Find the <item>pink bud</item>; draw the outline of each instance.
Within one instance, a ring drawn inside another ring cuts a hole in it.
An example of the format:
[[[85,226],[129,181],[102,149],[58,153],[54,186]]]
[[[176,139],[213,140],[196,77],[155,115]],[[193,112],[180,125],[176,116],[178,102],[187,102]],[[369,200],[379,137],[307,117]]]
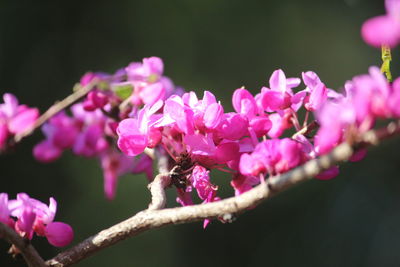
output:
[[[73,236],[74,236],[73,230],[70,225],[60,222],[52,222],[46,226],[45,233],[46,236],[50,244],[57,247],[61,247],[66,246],[73,240]]]

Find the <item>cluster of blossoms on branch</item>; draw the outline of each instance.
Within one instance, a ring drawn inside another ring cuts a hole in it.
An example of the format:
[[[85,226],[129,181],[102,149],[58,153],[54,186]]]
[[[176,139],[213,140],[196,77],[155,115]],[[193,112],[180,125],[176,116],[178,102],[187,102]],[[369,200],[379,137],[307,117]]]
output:
[[[67,245],[73,240],[73,231],[70,225],[60,222],[55,222],[54,219],[57,208],[57,203],[54,198],[51,197],[49,201],[49,205],[47,205],[38,200],[31,198],[25,193],[18,193],[16,199],[9,200],[7,193],[0,193],[0,221],[12,228],[21,236],[30,240],[33,238],[34,233],[39,236],[45,236],[51,245],[58,247],[62,247]]]
[[[71,115],[61,112],[49,120],[41,129],[47,138],[33,148],[34,157],[41,162],[50,162],[59,158],[64,150],[71,149],[74,154],[81,156],[99,158],[104,174],[104,188],[107,199],[115,198],[116,184],[119,176],[129,173],[145,173],[150,181],[153,177],[152,160],[149,156],[145,155],[136,158],[127,156],[120,152],[114,144],[116,137],[116,128],[120,120],[132,116],[138,112],[138,108],[144,104],[151,105],[159,99],[164,98],[177,89],[169,78],[163,75],[163,62],[158,57],[144,58],[143,63],[135,62],[111,75],[103,73],[88,73],[83,76],[78,87],[89,86],[93,83],[94,87],[83,101],[73,105],[70,109]]]
[[[263,87],[254,95],[243,87],[235,90],[231,98],[234,111],[226,112],[227,108],[209,91],[204,91],[200,97],[194,91],[186,92],[164,75],[164,64],[159,57],[144,58],[142,62],[134,62],[112,74],[90,72],[83,76],[74,90],[90,89],[83,100],[49,118],[41,129],[46,138],[34,147],[33,154],[38,161],[49,163],[59,158],[65,150],[71,150],[75,155],[98,158],[104,173],[104,189],[106,197],[111,200],[115,197],[117,182],[120,176],[129,173],[144,173],[152,182],[154,155],[161,151],[169,156],[170,163],[168,175],[177,192],[177,201],[181,206],[194,205],[193,191],[203,203],[219,201],[217,181],[211,181],[210,170],[215,169],[231,174],[231,184],[235,195],[240,195],[257,185],[275,177],[330,151],[343,142],[358,143],[359,136],[373,128],[378,119],[400,119],[400,77],[392,82],[389,68],[390,52],[387,47],[393,48],[400,43],[400,0],[386,0],[387,14],[367,20],[362,27],[362,36],[369,45],[386,48],[384,63],[381,70],[377,67],[370,67],[368,74],[360,75],[345,83],[343,90],[338,92],[328,88],[315,72],[309,71],[303,72],[300,78],[287,78],[284,72],[279,69],[273,72],[269,79],[269,85]],[[73,232],[69,225],[59,222],[53,222],[56,210],[56,201],[51,197],[49,206],[22,193],[18,194],[16,200],[8,200],[7,193],[0,193],[0,222],[8,225],[25,238],[31,239],[34,233],[46,237],[53,246],[65,246],[72,240]],[[6,93],[0,106],[0,150],[6,149],[15,135],[22,133],[34,125],[39,115],[38,110],[19,104],[15,96]],[[316,179],[331,179],[339,173],[339,167],[335,166],[317,175]],[[367,152],[361,144],[351,159],[355,161],[362,159]],[[210,221],[205,220],[204,228]]]

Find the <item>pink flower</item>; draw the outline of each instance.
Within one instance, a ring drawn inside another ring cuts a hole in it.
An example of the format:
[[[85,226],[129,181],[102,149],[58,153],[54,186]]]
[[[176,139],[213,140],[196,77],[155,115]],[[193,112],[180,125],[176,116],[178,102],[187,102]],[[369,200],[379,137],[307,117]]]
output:
[[[362,37],[366,43],[370,45],[378,48],[382,46],[382,45],[386,45],[390,47],[394,47],[399,44],[400,40],[400,0],[386,0],[385,2],[386,10],[387,14],[379,16],[377,16],[367,20],[362,26],[361,33]]]
[[[267,112],[271,112],[285,109],[291,106],[291,98],[293,95],[292,88],[296,87],[301,83],[299,78],[287,78],[282,70],[278,69],[278,70],[274,71],[270,78],[270,88],[263,87],[260,98],[260,102],[262,109],[266,110]]]
[[[156,122],[155,125],[156,127],[169,126],[175,126],[180,133],[188,134],[192,134],[194,131],[194,111],[184,103],[182,97],[175,95],[173,95],[167,99],[164,106],[163,117]]]
[[[126,155],[131,156],[135,156],[141,154],[147,146],[154,147],[161,140],[161,136],[158,129],[152,127],[153,126],[158,117],[153,115],[154,113],[158,111],[163,104],[163,101],[159,101],[151,107],[147,105],[141,110],[138,113],[137,118],[129,118],[121,121],[118,126],[117,131],[118,137],[118,146]]]
[[[282,139],[277,139],[267,140],[259,143],[251,154],[246,153],[241,155],[239,166],[240,170],[240,173],[246,176],[257,176],[260,174],[264,174],[268,173],[272,175],[283,173],[299,165],[305,161],[306,156],[302,149],[303,149],[302,145],[298,142],[288,138],[284,138]]]
[[[60,157],[64,149],[71,148],[74,144],[79,134],[80,128],[80,123],[76,120],[68,116],[63,112],[60,112],[49,120],[49,121],[41,127],[42,131],[46,137],[46,139],[35,146],[33,150],[33,154],[36,159],[40,161],[45,163],[53,161]]]
[[[46,236],[51,244],[58,246],[64,246],[72,242],[73,234],[72,228],[68,225],[63,223],[53,223],[57,207],[57,204],[54,198],[50,198],[50,202],[49,206],[35,199],[31,198],[25,193],[19,193],[16,200],[12,200],[8,201],[8,208],[10,212],[10,215],[16,218],[15,229],[20,235],[32,240],[34,231],[38,236]]]
[[[249,123],[247,118],[244,115],[235,113],[231,112],[233,113],[225,113],[221,119],[221,121],[217,129],[217,134],[222,138],[234,141],[239,139],[244,136],[248,133],[248,127]]]
[[[343,99],[337,102],[327,101],[316,114],[318,122],[321,125],[314,139],[314,142],[317,153],[320,155],[324,154],[328,152],[342,141],[344,131],[346,127],[355,122],[355,113],[352,105],[349,101],[349,99]]]
[[[152,82],[157,81],[163,73],[164,67],[163,63],[161,59],[157,57],[151,57],[149,58],[144,58],[142,62],[143,63],[140,63],[136,62],[132,63],[125,69],[129,80],[139,81]]]
[[[144,58],[142,63],[134,62],[124,69],[128,77],[126,82],[119,83],[121,85],[131,84],[134,89],[131,99],[134,105],[139,105],[143,104],[152,105],[158,101],[163,100],[174,92],[176,89],[172,81],[167,77],[163,76],[164,66],[162,60],[157,57],[152,57],[148,58]]]
[[[232,103],[234,108],[236,112],[246,116],[246,117],[250,118],[254,117],[258,113],[258,109],[257,104],[254,98],[250,92],[243,88],[242,88],[235,90],[235,91],[232,97]]]
[[[93,91],[89,92],[83,104],[84,109],[88,111],[92,111],[99,108],[103,108],[108,102],[108,98],[106,94],[98,90],[91,90]]]
[[[272,138],[277,138],[281,136],[284,132],[285,130],[290,128],[293,126],[291,120],[292,116],[292,112],[288,109],[283,112],[279,113],[274,113],[269,116],[272,125],[269,131],[268,130],[268,135]]]
[[[78,155],[86,156],[87,157],[91,157],[99,154],[107,149],[109,145],[104,135],[104,124],[93,124],[87,126],[78,136],[74,144],[73,148],[73,152]]]
[[[218,201],[220,200],[220,198],[216,196],[217,191],[218,187],[210,183],[209,171],[207,171],[204,167],[197,165],[193,170],[192,174],[190,179],[193,186],[196,190],[199,197],[199,198],[203,200],[203,203],[208,203]],[[203,225],[204,230],[210,222],[210,220],[209,219],[205,219]]]
[[[303,80],[305,84],[307,87],[304,91],[308,93],[308,96],[304,99],[305,107],[308,111],[314,111],[320,108],[321,106],[326,100],[328,96],[328,90],[323,83],[322,83],[317,74],[311,71],[307,71],[309,72],[302,73]]]
[[[39,111],[35,108],[30,108],[24,105],[19,105],[17,98],[13,94],[7,93],[3,95],[4,104],[0,104],[0,148],[2,148],[6,143],[8,137],[21,133],[25,131],[31,127],[35,122],[39,116]]]

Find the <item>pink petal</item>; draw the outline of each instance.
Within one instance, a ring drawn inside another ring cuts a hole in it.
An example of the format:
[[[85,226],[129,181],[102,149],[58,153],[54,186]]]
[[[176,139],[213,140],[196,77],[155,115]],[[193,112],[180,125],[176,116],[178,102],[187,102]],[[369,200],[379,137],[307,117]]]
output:
[[[192,154],[210,156],[214,154],[216,148],[214,143],[212,139],[208,138],[203,135],[199,134],[194,134],[192,135],[187,135],[183,138],[185,143],[189,148],[189,149]]]
[[[6,123],[1,121],[1,117],[0,120],[0,151],[6,143],[7,142],[8,132],[8,128],[6,124]]]
[[[29,108],[19,113],[13,117],[9,123],[9,131],[14,134],[20,133],[23,132],[34,124],[39,115],[39,113],[38,109],[34,108]]]
[[[286,90],[286,77],[284,73],[281,69],[278,69],[273,72],[270,78],[269,82],[271,90],[282,92],[285,92]]]
[[[239,157],[239,144],[235,142],[226,142],[228,143],[223,143],[218,145],[216,149],[215,154],[217,161],[217,163],[222,164],[235,159]]]
[[[8,206],[8,194],[6,193],[0,193],[0,222],[7,224],[9,220],[10,212]]]
[[[232,97],[232,103],[234,108],[237,113],[240,113],[245,115],[249,117],[255,116],[257,112],[257,107],[256,102],[254,98],[250,92],[243,88],[242,88],[235,90],[235,91]]]
[[[148,68],[150,73],[160,75],[162,74],[164,69],[164,65],[162,59],[158,57],[150,57],[148,58],[144,58],[143,61],[143,65],[147,67]]]
[[[164,99],[165,95],[165,89],[162,83],[160,82],[156,82],[158,83],[151,84],[145,87],[139,94],[144,104],[152,105],[158,101]]]
[[[325,86],[323,83],[319,83],[319,84],[312,88],[311,91],[310,95],[306,104],[305,103],[305,108],[310,111],[315,111],[320,108],[327,98],[327,91]]]
[[[212,129],[216,128],[221,120],[222,116],[224,112],[222,105],[221,105],[217,103],[213,103],[207,107],[204,116],[204,123],[207,128]]]
[[[248,121],[246,117],[240,114],[232,113],[226,113],[218,127],[219,135],[220,133],[221,137],[232,141],[237,140],[245,135],[248,131]]]
[[[143,152],[147,145],[147,137],[144,135],[121,135],[118,139],[117,143],[122,152],[129,156],[135,156],[140,154]]]
[[[262,93],[261,104],[262,102],[262,107],[268,112],[281,110],[289,107],[291,103],[290,100],[290,95],[277,91],[269,90]]]
[[[253,129],[257,136],[259,138],[267,134],[270,129],[271,129],[272,125],[272,123],[270,119],[266,117],[254,117],[254,118],[250,120],[250,127]]]
[[[0,109],[6,116],[10,118],[14,116],[17,112],[18,106],[18,101],[17,99],[13,94],[9,93],[5,93],[3,96],[4,104],[0,104]]]
[[[202,104],[205,108],[212,104],[217,102],[215,97],[212,93],[208,91],[204,91],[203,99],[202,100]]]
[[[302,77],[305,85],[310,88],[313,88],[318,85],[321,81],[317,74],[314,72],[312,71],[302,72]]]
[[[140,134],[140,129],[139,131],[138,123],[137,119],[129,118],[128,119],[122,120],[119,124],[117,128],[117,134],[120,135],[127,135]]]

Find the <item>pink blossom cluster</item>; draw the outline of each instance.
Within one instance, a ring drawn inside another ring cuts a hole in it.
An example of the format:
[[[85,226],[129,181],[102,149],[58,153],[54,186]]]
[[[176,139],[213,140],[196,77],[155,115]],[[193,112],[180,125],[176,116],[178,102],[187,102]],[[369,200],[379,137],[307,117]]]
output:
[[[159,100],[163,99],[173,91],[180,90],[175,87],[170,79],[163,75],[163,62],[159,57],[144,58],[142,63],[136,62],[132,63],[124,69],[119,70],[113,75],[102,73],[86,73],[81,80],[79,86],[89,86],[92,82],[94,87],[83,101],[71,106],[69,115],[63,110],[43,125],[42,130],[46,138],[34,147],[33,153],[36,159],[45,163],[51,162],[59,158],[64,150],[70,149],[76,155],[87,157],[95,157],[99,159],[104,175],[104,190],[107,198],[112,200],[115,196],[117,181],[120,176],[129,173],[145,173],[150,181],[153,177],[152,162],[151,158],[146,155],[135,157],[121,153],[117,148],[114,141],[116,137],[116,126],[120,120],[138,113],[139,108],[145,104],[153,104]]]
[[[377,119],[396,119],[400,118],[400,78],[397,78],[393,83],[389,83],[380,71],[378,67],[370,67],[369,74],[360,75],[355,77],[350,81],[345,84],[345,92],[332,100],[326,102],[316,114],[320,127],[315,137],[315,146],[318,154],[325,154],[338,144],[352,138],[355,134],[363,133],[373,128]]]
[[[378,48],[384,45],[394,48],[393,47],[397,46],[400,42],[400,0],[385,0],[386,14],[374,17],[367,20],[363,25],[361,30],[362,36],[365,42],[370,45]]]
[[[209,169],[217,169],[232,173],[232,185],[236,195],[244,193],[265,179],[285,172],[329,151],[350,136],[354,137],[372,128],[377,118],[399,118],[400,95],[400,78],[390,85],[377,67],[371,67],[369,74],[358,76],[346,83],[344,93],[338,93],[326,87],[316,73],[310,71],[302,73],[302,78],[287,78],[282,70],[277,70],[271,75],[268,87],[262,87],[259,93],[254,96],[244,88],[237,89],[232,96],[232,101],[235,112],[225,112],[223,107],[211,92],[206,91],[200,100],[194,92],[188,92],[181,95],[172,95],[164,101],[160,100],[152,105],[146,105],[135,114],[119,123],[117,130],[119,147],[125,154],[133,156],[141,154],[145,149],[160,146],[165,149],[180,167],[181,176],[172,173],[172,180],[178,192],[178,202],[182,205],[193,205],[191,194],[194,187],[199,198],[205,203],[220,200],[217,196],[217,186],[212,183],[209,176]],[[338,174],[338,166],[318,174],[317,179],[330,179]],[[184,155],[189,155],[190,163],[184,168],[180,158]],[[352,158],[359,161],[365,154],[365,150],[361,150]],[[306,114],[302,123],[300,123],[300,112],[303,108]],[[294,90],[303,81],[305,88],[296,92]],[[316,134],[308,131],[311,124],[315,126]]]
[[[336,99],[341,96],[325,86],[314,72],[303,72],[303,78],[306,88],[296,93],[292,90],[301,84],[300,78],[287,78],[282,70],[277,70],[270,76],[269,87],[263,87],[259,93],[254,96],[244,88],[237,89],[232,96],[232,101],[235,112],[224,112],[224,108],[211,92],[205,90],[202,100],[198,98],[195,92],[188,92],[181,95],[172,95],[164,101],[160,100],[152,105],[146,105],[137,113],[119,123],[117,130],[119,147],[125,154],[133,156],[141,154],[146,148],[153,148],[159,145],[166,150],[179,166],[181,156],[188,154],[191,162],[187,168],[181,168],[182,175],[179,182],[175,182],[178,193],[178,202],[183,205],[193,204],[190,193],[195,187],[198,197],[206,203],[220,200],[216,195],[217,187],[210,182],[209,169],[218,169],[232,173],[233,179],[231,183],[237,195],[247,191],[264,179],[264,175],[274,175],[285,172],[318,155],[309,138],[299,134],[292,138],[278,139],[288,130],[300,131],[301,129],[297,112],[303,106],[308,112],[318,111],[329,98]],[[321,179],[333,177],[338,172],[330,170],[320,175]],[[308,116],[302,125],[307,125]]]
[[[7,145],[8,140],[14,136],[14,135],[22,133],[31,127],[35,122],[39,116],[39,112],[37,108],[30,108],[25,105],[20,105],[16,97],[13,94],[7,93],[3,95],[4,103],[0,104],[0,150],[4,149]]]
[[[71,226],[65,223],[54,221],[55,214],[57,209],[57,202],[51,196],[49,205],[47,205],[38,200],[31,198],[25,193],[18,193],[16,199],[9,200],[7,193],[0,193],[0,221],[13,229],[21,236],[30,240],[33,238],[34,233],[39,236],[45,236],[50,244],[57,247],[67,246],[73,239],[74,234]]]

